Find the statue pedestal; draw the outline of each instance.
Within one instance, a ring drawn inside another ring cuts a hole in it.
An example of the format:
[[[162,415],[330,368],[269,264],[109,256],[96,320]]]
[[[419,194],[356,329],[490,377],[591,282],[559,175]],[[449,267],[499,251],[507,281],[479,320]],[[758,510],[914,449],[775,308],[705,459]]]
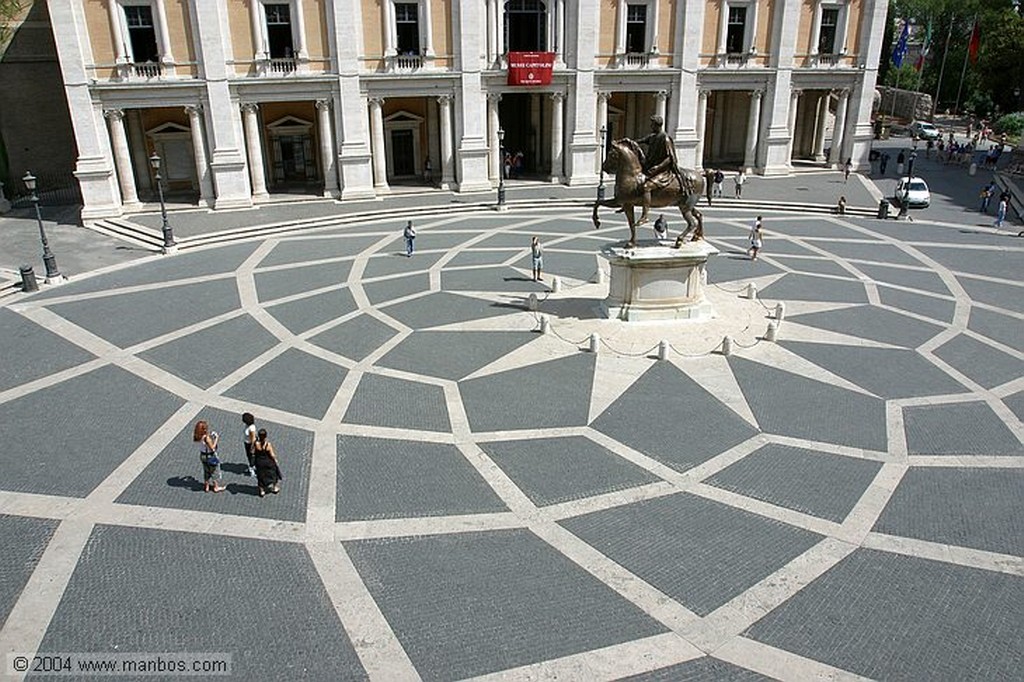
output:
[[[705,241],[688,242],[679,249],[673,248],[668,241],[641,240],[636,248],[627,248],[624,241],[602,247],[602,256],[610,262],[609,294],[601,306],[605,317],[624,321],[689,320],[706,320],[715,316],[712,306],[705,296],[707,258],[719,252]]]

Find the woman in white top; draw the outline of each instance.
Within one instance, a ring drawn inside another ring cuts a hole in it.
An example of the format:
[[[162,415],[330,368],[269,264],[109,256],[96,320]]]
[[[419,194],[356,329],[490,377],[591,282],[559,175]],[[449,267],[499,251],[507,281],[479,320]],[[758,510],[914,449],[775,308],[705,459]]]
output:
[[[256,474],[254,461],[253,446],[257,437],[257,430],[254,424],[255,420],[253,414],[246,412],[242,414],[242,420],[245,427],[243,433],[243,445],[248,465],[248,476],[255,478]]]
[[[754,223],[749,237],[750,241],[750,248],[748,251],[752,262],[757,260],[758,253],[763,244],[762,221],[762,216],[758,215]]]

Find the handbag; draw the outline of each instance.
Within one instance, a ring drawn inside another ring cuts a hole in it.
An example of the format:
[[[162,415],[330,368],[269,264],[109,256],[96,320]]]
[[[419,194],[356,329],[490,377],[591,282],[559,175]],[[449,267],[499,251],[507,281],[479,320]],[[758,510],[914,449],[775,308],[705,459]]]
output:
[[[220,464],[220,460],[214,453],[210,453],[206,459],[206,464],[210,466],[216,466]]]

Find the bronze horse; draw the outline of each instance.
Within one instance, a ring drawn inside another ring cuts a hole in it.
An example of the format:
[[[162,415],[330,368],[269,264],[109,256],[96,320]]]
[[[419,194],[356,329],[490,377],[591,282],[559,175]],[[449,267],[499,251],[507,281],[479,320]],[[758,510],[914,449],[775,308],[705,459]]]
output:
[[[615,177],[614,198],[595,202],[592,217],[595,228],[601,227],[597,212],[600,207],[619,208],[626,216],[630,229],[629,247],[636,246],[636,221],[634,209],[643,205],[643,183],[642,166],[645,153],[635,141],[626,138],[612,141],[602,169]],[[703,239],[703,217],[696,205],[702,193],[706,192],[709,203],[711,183],[707,176],[694,170],[681,168],[679,176],[672,172],[665,174],[671,178],[651,192],[651,208],[677,206],[688,227],[676,240],[675,247],[680,247],[692,231],[692,241]],[[692,187],[692,191],[685,191],[681,184],[684,180]]]

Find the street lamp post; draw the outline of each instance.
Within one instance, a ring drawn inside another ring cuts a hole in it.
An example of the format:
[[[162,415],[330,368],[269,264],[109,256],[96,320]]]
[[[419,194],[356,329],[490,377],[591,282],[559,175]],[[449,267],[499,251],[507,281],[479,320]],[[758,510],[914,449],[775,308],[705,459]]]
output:
[[[499,128],[497,132],[499,143],[499,147],[498,151],[499,157],[499,180],[497,202],[497,210],[506,210],[506,202],[504,178],[504,169],[505,169],[503,153],[504,148],[503,143],[505,133],[503,129]]]
[[[55,257],[49,247],[39,206],[39,199],[36,193],[37,178],[27,171],[22,180],[31,194],[30,200],[33,204],[35,211],[43,249],[43,259],[46,270],[46,275],[45,282],[48,284],[58,284],[63,282],[65,278],[60,274]]]
[[[600,181],[597,190],[597,201],[603,201],[605,197],[604,169],[607,128],[603,124],[600,130]]]
[[[151,166],[155,173],[155,178],[161,210],[162,224],[161,228],[162,230],[164,242],[162,250],[165,254],[172,253],[176,250],[176,243],[174,239],[172,229],[169,224],[162,187],[162,177],[160,172],[161,162],[160,156],[155,152],[149,159]]]

